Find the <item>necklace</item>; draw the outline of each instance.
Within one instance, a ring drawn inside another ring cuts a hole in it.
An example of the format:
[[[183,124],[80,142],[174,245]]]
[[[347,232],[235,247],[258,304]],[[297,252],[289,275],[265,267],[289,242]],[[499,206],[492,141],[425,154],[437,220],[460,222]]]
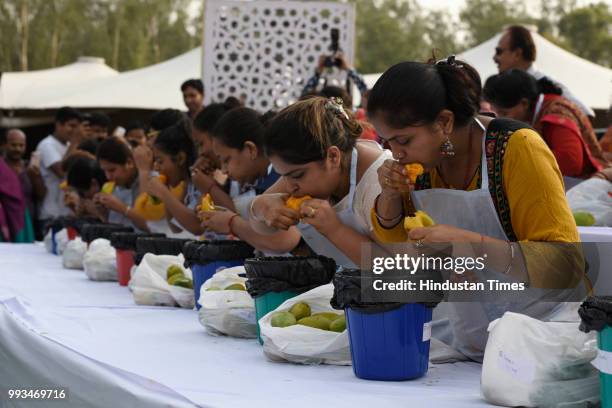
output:
[[[466,167],[463,184],[462,188],[460,189],[466,191],[475,175],[478,172],[479,166],[477,166],[474,172],[470,172],[470,166],[472,155],[472,147],[473,143],[472,139],[473,121],[472,121],[469,128],[468,135],[468,166]],[[440,165],[439,164],[436,168],[439,176],[444,185],[452,189],[457,189],[446,181],[443,176]]]

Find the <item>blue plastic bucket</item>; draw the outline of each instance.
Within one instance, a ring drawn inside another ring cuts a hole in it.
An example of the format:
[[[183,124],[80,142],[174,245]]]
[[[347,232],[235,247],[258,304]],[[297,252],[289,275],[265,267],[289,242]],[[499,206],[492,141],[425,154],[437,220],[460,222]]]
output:
[[[431,330],[432,309],[419,304],[406,304],[397,309],[379,313],[364,313],[350,308],[346,308],[347,326],[349,337],[353,369],[356,376],[363,379],[374,380],[392,381],[407,380],[422,377],[427,372],[428,366]]]
[[[55,226],[51,228],[51,238],[52,248],[52,252],[54,255],[58,255],[58,247],[56,239],[56,234],[63,228],[59,227],[55,227]]]
[[[198,301],[199,299],[201,286],[217,272],[227,268],[243,265],[243,260],[236,260],[234,261],[218,261],[205,264],[195,264],[191,265],[191,270],[193,274],[193,286],[195,298],[195,303],[198,311],[201,307]]]

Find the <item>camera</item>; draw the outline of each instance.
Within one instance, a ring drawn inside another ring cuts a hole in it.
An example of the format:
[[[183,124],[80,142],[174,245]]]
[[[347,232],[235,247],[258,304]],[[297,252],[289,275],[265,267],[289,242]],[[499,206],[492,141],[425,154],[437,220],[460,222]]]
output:
[[[335,28],[331,28],[331,43],[330,50],[332,53],[331,55],[326,57],[324,61],[324,67],[328,68],[337,67],[339,68],[342,64],[341,59],[335,57],[336,53],[340,50],[339,45],[339,29]]]

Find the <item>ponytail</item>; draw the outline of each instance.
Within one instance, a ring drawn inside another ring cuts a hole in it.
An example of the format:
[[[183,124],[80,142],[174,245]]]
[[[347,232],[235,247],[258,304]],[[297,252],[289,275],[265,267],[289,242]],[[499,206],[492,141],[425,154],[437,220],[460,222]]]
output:
[[[431,59],[428,63],[410,62],[405,62],[397,64],[388,69],[379,79],[371,91],[368,100],[368,113],[371,117],[379,114],[383,114],[383,120],[389,125],[397,129],[412,126],[422,126],[433,122],[442,110],[447,109],[455,115],[455,123],[459,126],[466,125],[479,110],[481,91],[480,78],[476,70],[465,62],[458,61],[452,56],[438,63]]]

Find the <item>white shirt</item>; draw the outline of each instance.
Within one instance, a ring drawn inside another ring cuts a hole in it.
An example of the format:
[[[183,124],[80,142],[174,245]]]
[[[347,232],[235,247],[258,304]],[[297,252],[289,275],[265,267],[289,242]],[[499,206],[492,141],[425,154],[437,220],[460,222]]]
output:
[[[47,190],[44,200],[40,209],[39,215],[40,219],[45,220],[61,216],[68,215],[70,212],[63,202],[63,196],[59,187],[62,180],[51,170],[51,166],[56,163],[61,162],[68,148],[68,144],[64,144],[52,135],[47,135],[38,145],[36,150],[40,153],[40,167],[41,175]]]
[[[549,79],[562,90],[562,96],[569,100],[573,103],[579,108],[588,116],[595,117],[595,114],[593,110],[581,101],[574,95],[571,92],[566,86],[556,80],[536,69],[535,64],[532,64],[526,72],[533,76],[537,80],[546,77]]]

